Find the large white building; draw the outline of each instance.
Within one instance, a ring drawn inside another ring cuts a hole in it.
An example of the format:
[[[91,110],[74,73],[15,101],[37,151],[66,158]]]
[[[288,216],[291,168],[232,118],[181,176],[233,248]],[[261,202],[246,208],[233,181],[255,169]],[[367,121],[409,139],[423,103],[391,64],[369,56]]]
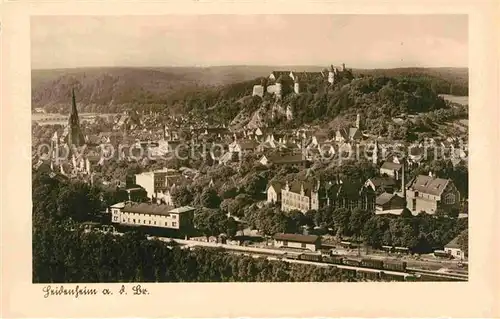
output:
[[[308,235],[292,234],[281,233],[274,235],[274,246],[277,248],[291,248],[308,250],[312,251],[316,251],[320,249],[321,245],[321,237],[314,235]]]
[[[171,200],[169,200],[169,195],[170,191],[174,185],[178,184],[181,179],[182,179],[182,175],[178,171],[170,169],[164,168],[164,169],[148,172],[144,172],[140,174],[135,174],[135,183],[145,189],[147,193],[147,197],[151,199],[161,199],[167,204],[171,204]]]
[[[113,223],[131,226],[139,226],[154,227],[174,229],[190,229],[193,225],[194,211],[195,209],[189,206],[174,208],[171,206],[162,204],[136,203],[121,203],[110,206],[111,214],[112,214],[111,219]]]

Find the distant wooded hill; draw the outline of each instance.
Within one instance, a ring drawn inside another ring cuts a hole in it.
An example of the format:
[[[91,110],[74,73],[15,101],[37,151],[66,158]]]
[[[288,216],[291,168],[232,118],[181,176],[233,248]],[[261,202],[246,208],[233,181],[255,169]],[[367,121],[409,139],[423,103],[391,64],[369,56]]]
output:
[[[100,106],[109,106],[108,112],[118,111],[117,106],[129,104],[163,104],[173,92],[195,89],[201,87],[221,85],[249,80],[266,74],[267,68],[263,70],[241,67],[233,68],[222,67],[218,68],[93,68],[58,70],[32,70],[32,107],[49,107],[53,111],[57,111],[58,106],[69,105],[71,88],[75,89],[77,102],[82,106],[95,105],[99,111],[103,110]]]
[[[439,94],[449,94],[461,96],[468,96],[468,89],[469,77],[468,68],[444,68],[405,68],[383,69],[361,69],[353,70],[355,75],[364,75],[383,76],[394,77],[409,76],[425,78],[430,82],[434,91]]]
[[[70,101],[70,94],[71,88],[75,88],[77,102],[84,112],[120,112],[128,106],[152,106],[171,105],[181,101],[192,92],[206,91],[208,87],[212,94],[223,95],[221,91],[233,91],[234,87],[244,88],[233,98],[241,98],[254,83],[258,83],[258,78],[267,76],[274,70],[318,71],[324,68],[319,66],[225,66],[204,68],[188,67],[146,68],[121,67],[111,68],[90,68],[47,70],[32,70],[32,108],[44,107],[51,112],[67,112]],[[356,76],[385,76],[390,77],[417,76],[429,83],[435,93],[462,95],[468,95],[468,70],[460,68],[401,68],[397,69],[352,70]]]

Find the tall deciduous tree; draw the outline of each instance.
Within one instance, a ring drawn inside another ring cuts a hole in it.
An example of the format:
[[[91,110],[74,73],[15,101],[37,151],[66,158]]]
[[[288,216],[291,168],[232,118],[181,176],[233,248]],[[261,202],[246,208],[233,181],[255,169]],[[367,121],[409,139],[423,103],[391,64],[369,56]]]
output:
[[[175,206],[184,206],[192,204],[194,197],[192,191],[186,186],[180,186],[174,188],[171,195],[172,195],[173,201]]]
[[[221,200],[216,191],[212,188],[208,188],[203,191],[200,198],[200,204],[205,207],[210,208],[218,208],[221,202]]]
[[[349,228],[351,212],[349,210],[342,208],[338,209],[336,209],[333,213],[333,218],[337,227],[337,236],[341,237],[347,234],[350,228]]]

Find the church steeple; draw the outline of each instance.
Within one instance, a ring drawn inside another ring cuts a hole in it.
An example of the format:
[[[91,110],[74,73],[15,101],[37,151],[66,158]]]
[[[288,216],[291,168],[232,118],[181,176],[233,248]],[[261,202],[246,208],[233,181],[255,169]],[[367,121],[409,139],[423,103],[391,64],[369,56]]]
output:
[[[76,101],[75,97],[74,88],[72,88],[72,107],[71,111],[70,116],[72,115],[76,116],[77,120],[78,118],[78,114],[76,105]]]
[[[68,137],[67,142],[70,147],[74,146],[77,147],[83,146],[85,144],[85,140],[81,130],[79,120],[74,89],[72,89],[72,104],[70,114],[68,121]]]

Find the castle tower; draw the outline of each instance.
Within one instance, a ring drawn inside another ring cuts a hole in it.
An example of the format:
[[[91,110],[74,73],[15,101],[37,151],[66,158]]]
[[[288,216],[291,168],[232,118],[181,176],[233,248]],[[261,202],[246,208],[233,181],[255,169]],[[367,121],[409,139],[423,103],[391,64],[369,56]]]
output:
[[[262,78],[260,82],[260,86],[261,84],[265,89],[267,86],[267,80],[266,78]]]
[[[333,84],[335,80],[335,70],[332,64],[330,67],[330,69],[328,73],[328,82],[331,84]]]
[[[345,65],[345,63],[342,63],[342,71],[344,72],[346,70]]]
[[[275,93],[277,98],[280,99],[282,96],[282,82],[283,80],[281,76],[276,80],[275,88],[276,86],[276,90]]]
[[[258,96],[263,97],[267,89],[267,82],[265,78],[262,78],[259,85],[254,85],[253,89],[252,96]]]
[[[84,145],[85,143],[84,137],[81,130],[79,120],[76,104],[74,89],[72,89],[72,106],[70,114],[68,121],[68,134],[67,143],[70,147],[74,145],[74,146],[79,147]]]
[[[295,76],[294,83],[294,90],[295,94],[299,94],[300,92],[300,87],[299,80],[298,76]]]

